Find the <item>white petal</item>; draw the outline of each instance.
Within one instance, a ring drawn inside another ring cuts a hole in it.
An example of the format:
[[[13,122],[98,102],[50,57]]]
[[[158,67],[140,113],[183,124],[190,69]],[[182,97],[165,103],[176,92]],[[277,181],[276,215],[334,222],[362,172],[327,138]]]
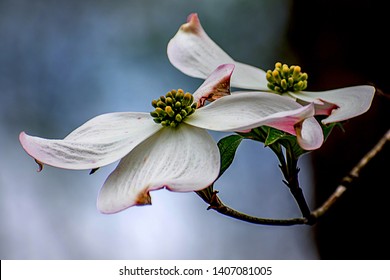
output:
[[[301,123],[295,126],[295,128],[297,139],[298,142],[301,147],[306,150],[312,150],[320,148],[323,143],[324,139],[322,129],[320,125],[317,120],[313,117],[305,119],[302,123]]]
[[[72,169],[90,169],[100,167],[111,163],[123,157],[141,142],[162,128],[161,126],[154,123],[152,117],[146,113],[111,113],[98,116],[90,120],[75,130],[62,140],[46,139],[38,137],[30,136],[23,132],[21,133],[19,138],[22,145],[28,154],[37,160],[42,163],[61,168]]]
[[[218,176],[220,165],[220,157],[218,147],[212,138],[205,130],[189,126],[185,124],[181,124],[175,129],[168,127],[163,129],[139,145],[124,158],[120,162],[118,166],[108,178],[101,190],[98,199],[98,207],[102,213],[114,213],[135,205],[143,205],[152,203],[148,192],[165,187],[173,191],[183,192],[203,189],[213,183]]]
[[[297,93],[288,93],[296,98],[307,102],[311,102],[320,101],[328,103],[335,104],[338,108],[333,110],[328,118],[327,118],[322,121],[325,125],[333,122],[337,122],[349,119],[355,117],[364,113],[370,108],[372,100],[374,96],[375,88],[371,86],[352,86],[354,87],[349,87],[326,91],[314,92],[305,91]]]
[[[266,72],[259,68],[246,64],[235,61],[234,63],[236,68],[233,73],[231,80],[231,86],[244,89],[256,90],[267,91],[270,89],[267,87],[268,82],[266,79]]]
[[[231,81],[231,86],[247,89],[268,90],[267,85],[266,75],[265,71],[255,67],[235,61],[208,36],[201,25],[197,14],[190,14],[187,20],[187,23],[183,24],[175,35],[168,44],[167,51],[168,57],[171,63],[182,72],[190,76],[204,79],[208,76],[221,64],[235,64],[235,69]]]
[[[198,107],[202,107],[206,100],[214,101],[219,98],[230,94],[230,79],[234,68],[234,64],[224,64],[216,68],[211,74],[197,90],[193,94],[195,102],[198,102]]]
[[[219,99],[202,108],[197,109],[195,113],[185,119],[184,122],[202,128],[219,131],[243,131],[263,125],[271,126],[295,135],[295,130],[294,125],[306,118],[314,116],[314,105],[302,106],[295,102],[290,98],[271,93],[259,92],[240,92]]]

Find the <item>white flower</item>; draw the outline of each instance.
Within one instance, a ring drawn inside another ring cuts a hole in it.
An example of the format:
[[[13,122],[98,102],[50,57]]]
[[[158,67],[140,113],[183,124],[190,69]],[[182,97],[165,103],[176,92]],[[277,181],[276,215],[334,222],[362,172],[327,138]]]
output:
[[[239,88],[264,91],[269,91],[268,82],[266,76],[266,72],[258,68],[245,64],[236,61],[221,49],[205,32],[200,23],[198,16],[194,13],[189,15],[187,22],[181,26],[177,33],[169,42],[167,51],[169,59],[173,65],[187,75],[198,78],[205,78],[219,65],[227,63],[235,64],[235,70],[231,79],[231,86]],[[375,87],[364,85],[317,92],[302,91],[298,88],[296,91],[286,90],[284,94],[302,104],[315,102],[316,115],[324,115],[329,116],[321,120],[323,124],[342,121],[362,114],[369,109],[375,92]]]
[[[278,95],[245,93],[223,97],[201,108],[197,108],[192,95],[179,90],[168,93],[151,103],[156,109],[151,113],[119,112],[100,115],[88,121],[72,132],[62,140],[46,139],[27,135],[24,131],[19,138],[24,150],[39,163],[67,169],[95,169],[120,160],[119,164],[106,180],[99,194],[97,204],[100,211],[104,213],[114,213],[135,205],[151,204],[150,191],[165,188],[172,191],[183,192],[200,190],[212,184],[218,176],[220,168],[220,154],[215,142],[205,129],[220,131],[244,131],[263,125],[271,126],[293,134],[297,134],[300,143],[307,149],[318,148],[323,142],[321,128],[313,118],[314,110],[313,104],[302,106],[290,99]],[[194,94],[198,102],[205,96],[228,91],[230,78],[234,65],[222,65],[216,69]]]

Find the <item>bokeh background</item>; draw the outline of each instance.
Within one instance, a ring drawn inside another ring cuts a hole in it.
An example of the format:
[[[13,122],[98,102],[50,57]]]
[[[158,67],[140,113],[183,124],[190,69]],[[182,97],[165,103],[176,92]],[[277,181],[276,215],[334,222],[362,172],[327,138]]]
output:
[[[382,202],[371,208],[365,199],[372,179],[383,180],[383,174],[375,169],[365,173],[367,183],[359,188],[364,190],[363,195],[340,202],[352,206],[346,214],[342,207],[333,210],[316,226],[271,227],[248,224],[206,210],[207,206],[195,193],[175,193],[164,190],[152,192],[153,206],[134,207],[114,215],[102,215],[96,208],[96,198],[101,185],[117,164],[108,165],[91,176],[88,171],[69,171],[46,166],[41,173],[37,173],[38,166],[23,150],[17,140],[21,131],[47,138],[61,138],[89,119],[103,113],[119,111],[151,111],[150,101],[175,87],[193,92],[203,81],[186,76],[170,65],[166,55],[167,43],[190,13],[197,12],[205,29],[212,38],[237,60],[269,70],[279,60],[291,64],[300,64],[312,79],[310,90],[319,90],[359,84],[374,84],[385,93],[389,90],[383,73],[385,64],[379,61],[387,51],[379,31],[387,29],[384,17],[378,16],[379,24],[374,11],[383,12],[375,1],[344,1],[352,4],[339,5],[337,1],[319,1],[315,4],[303,1],[263,1],[237,0],[193,1],[171,0],[94,1],[0,0],[0,259],[281,259],[370,258],[385,257],[363,249],[373,242],[385,251],[390,246],[382,240],[389,234],[378,221],[386,212]],[[223,201],[234,208],[258,216],[276,218],[298,217],[300,213],[287,188],[283,185],[275,156],[260,144],[245,141],[239,148],[233,165],[218,182],[216,187]],[[377,140],[388,125],[388,100],[381,96],[381,107],[363,121],[366,129],[372,129],[376,133],[352,134],[360,127],[359,119],[351,121],[345,133],[336,132],[322,150],[300,158],[301,184],[311,208],[321,203],[353,165]],[[385,199],[387,181],[379,181],[373,199]],[[360,242],[352,244],[344,228],[351,228],[351,222]],[[382,157],[376,165],[388,168],[388,157]],[[366,235],[379,237],[376,241],[364,242]],[[217,141],[226,134],[212,133]],[[374,224],[368,218],[378,217]],[[365,209],[357,214],[354,209]],[[354,17],[351,23],[346,15]],[[364,214],[365,220],[356,219]],[[347,148],[338,143],[348,143]]]
[[[378,89],[369,112],[349,121],[344,124],[345,133],[340,130],[335,130],[322,148],[312,153],[315,182],[316,204],[322,203],[333,191],[335,187],[341,180],[390,128],[390,86],[388,73],[390,42],[384,39],[388,37],[390,25],[388,19],[388,12],[383,1],[372,0],[344,1],[330,0],[332,1],[294,1],[288,40],[293,51],[310,74],[310,86],[312,90],[321,90],[361,84],[371,84]],[[390,230],[387,226],[390,191],[389,175],[390,165],[390,146],[388,141],[383,151],[362,170],[359,178],[350,186],[348,191],[329,213],[315,226],[315,234],[321,258],[326,259],[390,259]]]

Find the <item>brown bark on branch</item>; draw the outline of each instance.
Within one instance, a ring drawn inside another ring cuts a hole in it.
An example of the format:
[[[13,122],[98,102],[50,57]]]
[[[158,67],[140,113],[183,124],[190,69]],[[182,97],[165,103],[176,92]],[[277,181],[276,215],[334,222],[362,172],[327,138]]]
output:
[[[310,213],[309,217],[286,219],[273,219],[256,217],[238,211],[227,206],[221,201],[217,195],[218,191],[214,191],[209,202],[210,206],[208,208],[216,211],[219,213],[232,218],[255,224],[284,226],[301,224],[312,225],[332,207],[359,176],[362,169],[378,154],[382,151],[386,143],[390,141],[390,128],[379,141],[355,166],[342,180],[336,189],[322,205]]]

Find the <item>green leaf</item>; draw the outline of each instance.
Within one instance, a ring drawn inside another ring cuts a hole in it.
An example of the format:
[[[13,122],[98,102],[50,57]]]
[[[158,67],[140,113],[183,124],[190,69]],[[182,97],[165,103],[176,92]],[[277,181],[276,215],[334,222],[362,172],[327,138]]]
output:
[[[278,130],[274,128],[268,127],[267,136],[264,143],[267,146],[271,145],[277,142],[278,140],[285,139],[287,135],[285,132]]]
[[[221,165],[220,169],[219,178],[227,169],[232,163],[233,162],[236,151],[241,142],[243,138],[242,136],[238,135],[231,135],[220,139],[220,140],[217,144],[220,151],[221,159]]]
[[[242,140],[244,137],[237,135],[230,135],[219,140],[219,142],[217,143],[220,153],[221,164],[219,173],[218,178],[229,168],[234,159],[235,153]],[[206,202],[210,204],[212,200],[214,193],[214,183],[204,189],[195,192]]]
[[[334,123],[331,123],[327,125],[321,124],[321,126],[323,130],[324,138],[324,142],[325,142],[330,134],[333,130],[334,127],[338,127],[342,130],[344,130],[343,127],[342,123],[338,122]]]
[[[264,143],[268,133],[268,127],[264,126],[263,126],[252,129],[248,132],[245,133],[241,132],[235,132],[237,133],[243,137],[243,138],[261,142]]]
[[[283,146],[287,149],[291,149],[291,151],[297,160],[302,154],[309,152],[301,148],[297,141],[297,137],[274,128],[268,127],[268,133],[267,137],[265,141],[265,145],[268,146],[279,144]]]
[[[291,148],[294,155],[295,159],[297,159],[302,155],[308,152],[310,152],[309,151],[302,149],[300,145],[298,144],[297,139],[295,136],[291,135],[288,135],[283,139],[287,140]],[[285,146],[287,149],[286,145],[283,144],[283,141],[281,144]]]

